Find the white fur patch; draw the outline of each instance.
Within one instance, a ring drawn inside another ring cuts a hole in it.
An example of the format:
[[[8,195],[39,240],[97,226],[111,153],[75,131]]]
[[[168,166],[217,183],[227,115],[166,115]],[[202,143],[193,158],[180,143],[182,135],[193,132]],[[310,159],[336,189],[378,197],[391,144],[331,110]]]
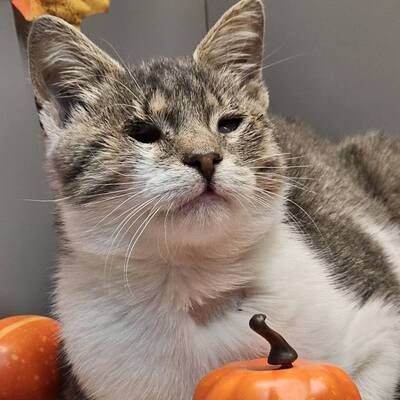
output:
[[[378,223],[371,217],[365,215],[354,219],[354,220],[363,230],[366,233],[375,241],[379,244],[392,266],[400,282],[400,230],[397,226],[388,224],[385,225]]]

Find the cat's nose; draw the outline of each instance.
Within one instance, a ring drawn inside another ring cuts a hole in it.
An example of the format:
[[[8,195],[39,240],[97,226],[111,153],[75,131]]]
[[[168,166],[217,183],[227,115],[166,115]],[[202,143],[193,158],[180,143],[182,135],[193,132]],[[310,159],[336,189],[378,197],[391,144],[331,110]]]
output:
[[[208,153],[194,153],[186,155],[183,159],[183,163],[196,169],[201,173],[208,182],[210,181],[215,171],[215,165],[222,161],[222,157],[219,153],[215,152],[210,152]]]

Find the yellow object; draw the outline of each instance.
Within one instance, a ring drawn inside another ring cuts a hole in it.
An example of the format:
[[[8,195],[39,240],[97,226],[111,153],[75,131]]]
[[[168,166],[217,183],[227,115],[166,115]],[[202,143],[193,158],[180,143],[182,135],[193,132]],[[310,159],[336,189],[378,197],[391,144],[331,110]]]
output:
[[[79,28],[82,20],[86,17],[95,14],[108,12],[110,0],[11,0],[12,4],[16,7],[27,21],[31,21],[38,16],[48,14],[59,17]]]

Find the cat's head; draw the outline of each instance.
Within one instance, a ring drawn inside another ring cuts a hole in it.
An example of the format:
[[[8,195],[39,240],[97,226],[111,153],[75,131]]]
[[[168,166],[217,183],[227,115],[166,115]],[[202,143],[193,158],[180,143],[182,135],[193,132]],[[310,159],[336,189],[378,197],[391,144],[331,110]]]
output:
[[[174,60],[160,59],[129,67],[112,59],[73,27],[54,17],[41,17],[33,24],[28,43],[31,76],[45,136],[48,165],[67,231],[71,239],[87,244],[98,251],[124,252],[145,232],[162,235],[179,244],[211,243],[240,230],[251,232],[265,227],[273,218],[278,199],[283,190],[283,158],[274,140],[273,129],[267,115],[268,95],[261,74],[264,23],[263,8],[260,0],[242,0],[224,14],[197,47],[192,57]]]

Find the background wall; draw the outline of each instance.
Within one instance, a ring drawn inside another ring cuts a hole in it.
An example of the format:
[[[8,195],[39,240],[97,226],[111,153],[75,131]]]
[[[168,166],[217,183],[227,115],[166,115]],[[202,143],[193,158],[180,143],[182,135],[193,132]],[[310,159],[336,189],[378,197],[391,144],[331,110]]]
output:
[[[367,1],[363,0],[340,0],[332,1],[310,0],[267,0],[267,13],[265,75],[271,94],[271,109],[279,114],[297,116],[308,121],[324,134],[334,140],[347,134],[373,128],[384,128],[393,134],[400,133],[400,50],[400,3],[396,0]],[[49,199],[42,163],[42,152],[39,129],[27,74],[19,53],[10,5],[7,0],[0,0],[0,296],[0,316],[16,313],[38,313],[48,311],[51,273],[55,262],[55,240],[52,232],[51,203],[30,202],[22,199]],[[110,14],[91,17],[84,24],[83,30],[98,44],[117,58],[132,62],[158,55],[171,56],[189,54],[210,26],[234,0],[141,0],[123,1],[113,0]]]
[[[13,313],[35,313],[44,311],[48,302],[48,290],[50,282],[50,271],[55,259],[54,254],[55,241],[51,226],[51,210],[46,203],[36,203],[23,201],[27,198],[42,199],[49,199],[42,162],[41,142],[34,104],[25,67],[23,65],[16,37],[11,7],[7,1],[1,0],[0,5],[0,316]]]
[[[267,18],[266,29],[266,38],[265,65],[273,64],[264,70],[264,75],[270,89],[272,111],[285,115],[298,116],[310,123],[324,134],[332,138],[339,138],[347,134],[366,130],[372,128],[383,128],[394,134],[400,135],[400,2],[396,0],[367,1],[363,0],[265,0]],[[207,0],[208,8],[209,24],[213,24],[226,8],[234,4],[236,0]],[[286,57],[296,57],[289,60],[273,65]]]

